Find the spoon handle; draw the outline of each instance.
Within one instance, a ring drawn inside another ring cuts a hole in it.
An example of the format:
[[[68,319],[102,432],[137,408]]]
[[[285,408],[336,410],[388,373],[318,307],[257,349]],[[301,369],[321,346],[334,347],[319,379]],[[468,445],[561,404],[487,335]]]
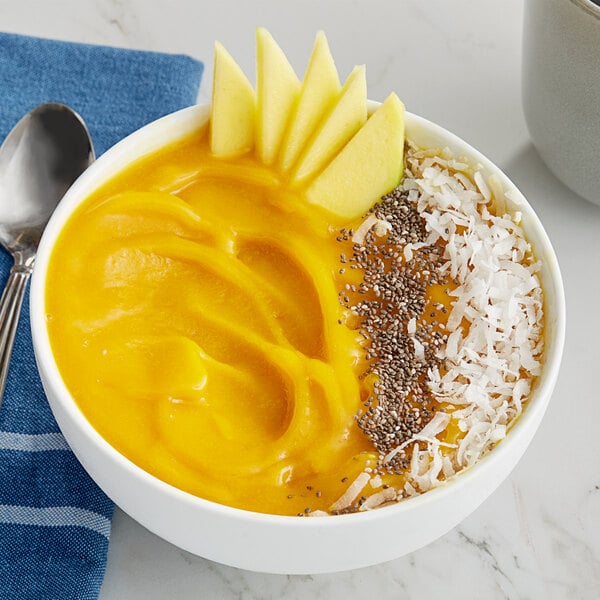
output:
[[[8,374],[13,345],[27,283],[32,272],[32,267],[28,265],[13,265],[5,288],[0,301],[0,405],[1,405]]]

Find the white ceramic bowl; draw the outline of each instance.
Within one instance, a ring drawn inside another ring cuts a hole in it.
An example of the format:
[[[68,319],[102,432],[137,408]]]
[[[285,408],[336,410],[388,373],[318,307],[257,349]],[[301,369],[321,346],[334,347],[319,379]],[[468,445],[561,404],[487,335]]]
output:
[[[128,514],[157,535],[188,551],[215,561],[246,569],[274,573],[303,574],[348,570],[390,560],[420,548],[447,532],[478,507],[505,479],[521,457],[538,427],[548,404],[557,376],[564,343],[565,315],[563,286],[557,261],[549,240],[534,211],[506,176],[486,158],[463,141],[440,127],[412,114],[407,114],[407,135],[420,145],[434,147],[447,146],[460,156],[467,156],[473,163],[482,165],[484,174],[495,173],[506,190],[511,190],[520,203],[525,231],[543,265],[541,275],[546,301],[546,348],[543,372],[524,413],[504,441],[476,465],[441,487],[395,505],[368,512],[323,518],[301,518],[260,514],[224,506],[192,496],[161,481],[136,466],[106,442],[81,413],[62,380],[53,357],[46,326],[44,293],[49,258],[58,235],[74,210],[94,190],[128,163],[203,126],[208,118],[208,107],[204,105],[183,110],[152,123],[122,141],[91,166],[67,193],[47,227],[40,246],[31,288],[31,319],[34,347],[43,384],[54,414],[65,437],[84,467],[103,490]]]

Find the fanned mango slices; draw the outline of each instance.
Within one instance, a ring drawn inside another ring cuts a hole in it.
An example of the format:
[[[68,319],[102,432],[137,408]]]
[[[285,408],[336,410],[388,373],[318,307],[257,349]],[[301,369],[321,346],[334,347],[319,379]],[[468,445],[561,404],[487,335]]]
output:
[[[258,27],[256,36],[257,50],[257,74],[256,95],[239,67],[220,44],[216,45],[210,131],[211,152],[220,157],[240,156],[254,149],[261,162],[280,172],[284,184],[304,192],[309,202],[320,206],[344,219],[352,220],[361,216],[385,194],[399,184],[403,173],[404,129],[404,106],[393,93],[368,120],[365,66],[355,67],[342,88],[325,36],[321,31],[317,35],[302,84],[283,52],[266,29]]]

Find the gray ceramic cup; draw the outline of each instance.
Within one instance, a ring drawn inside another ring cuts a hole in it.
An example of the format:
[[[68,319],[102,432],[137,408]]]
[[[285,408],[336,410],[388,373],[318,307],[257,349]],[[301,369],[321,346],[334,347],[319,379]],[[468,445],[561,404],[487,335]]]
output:
[[[590,201],[600,205],[600,0],[526,0],[523,39],[523,103],[526,120],[533,141],[541,157],[553,173],[565,184],[578,194]]]

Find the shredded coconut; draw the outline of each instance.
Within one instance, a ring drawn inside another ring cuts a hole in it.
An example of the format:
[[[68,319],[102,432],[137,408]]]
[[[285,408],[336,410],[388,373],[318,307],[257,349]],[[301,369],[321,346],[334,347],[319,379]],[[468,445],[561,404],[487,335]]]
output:
[[[538,273],[540,265],[531,259],[531,249],[519,225],[521,214],[509,215],[505,195],[497,178],[491,177],[486,181],[479,170],[471,177],[468,165],[438,157],[419,156],[418,152],[407,162],[414,176],[410,189],[416,184],[419,194],[416,200],[420,214],[425,218],[429,244],[444,242],[446,263],[443,267],[459,285],[451,292],[455,300],[447,324],[448,339],[440,357],[445,360],[446,373],[430,372],[430,386],[439,401],[460,407],[451,414],[443,416],[447,426],[452,418],[458,421],[460,430],[465,432],[453,457],[442,456],[440,441],[431,439],[425,449],[414,443],[409,477],[415,490],[425,491],[439,483],[440,472],[445,478],[473,464],[487,451],[506,436],[507,430],[521,412],[523,403],[530,391],[532,378],[539,374],[542,346],[543,298]],[[430,425],[434,423],[444,413],[437,413]],[[465,184],[465,178],[474,182],[476,186]],[[462,190],[455,184],[462,183]]]

